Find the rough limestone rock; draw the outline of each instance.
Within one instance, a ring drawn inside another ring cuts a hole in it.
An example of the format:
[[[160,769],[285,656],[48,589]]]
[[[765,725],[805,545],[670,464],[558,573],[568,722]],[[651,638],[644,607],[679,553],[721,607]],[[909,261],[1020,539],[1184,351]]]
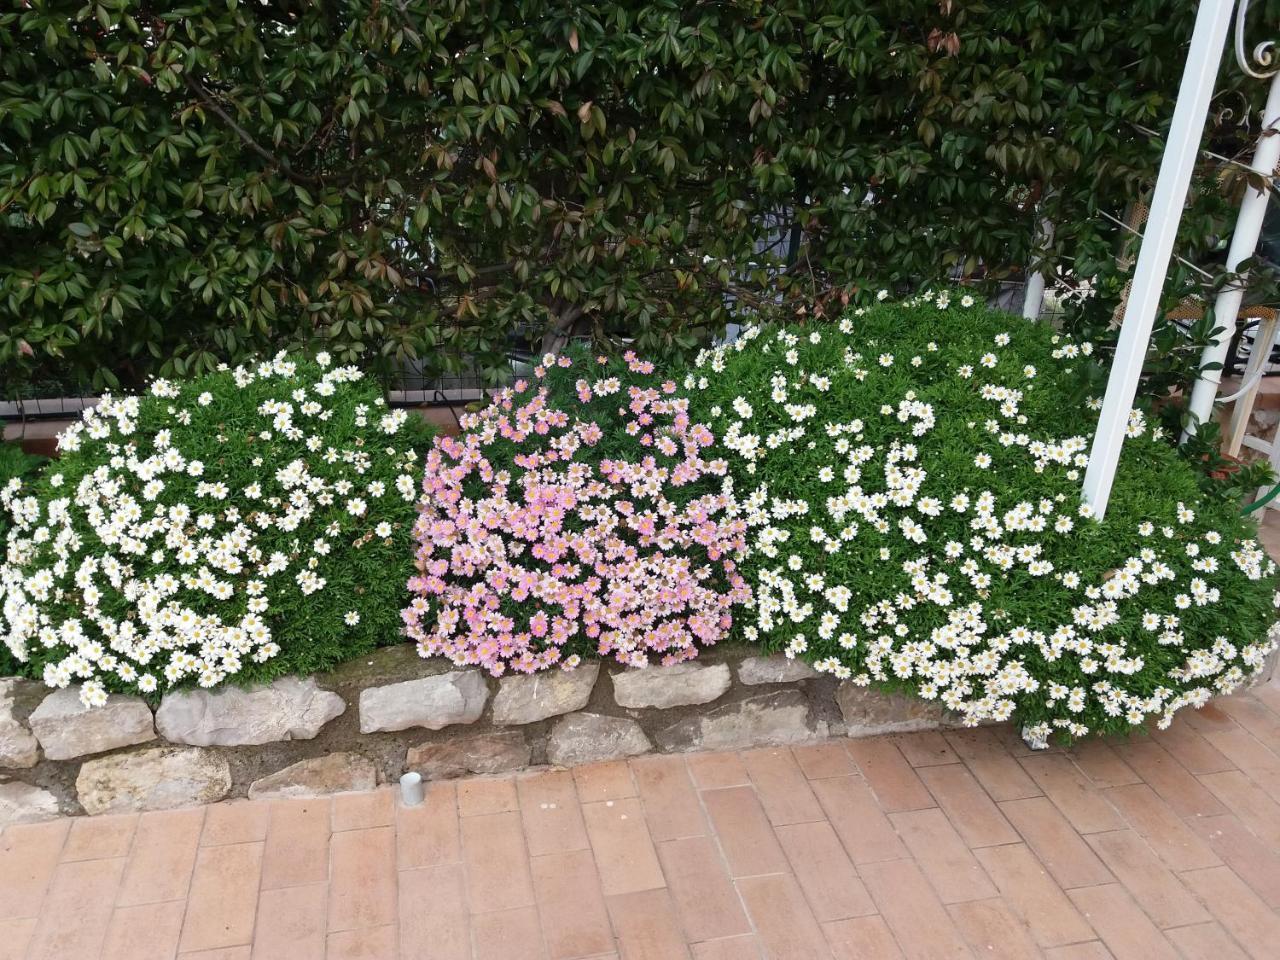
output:
[[[286,677],[268,684],[245,688],[229,686],[216,690],[185,690],[165,695],[156,714],[156,724],[161,736],[174,743],[202,746],[258,745],[272,742],[315,738],[324,725],[344,712],[346,704],[338,694],[318,688],[314,678]]]
[[[800,691],[792,689],[760,694],[718,708],[705,714],[688,717],[658,732],[656,738],[660,747],[669,752],[736,749],[759,745],[782,744],[809,740],[827,736],[826,722],[811,719],[808,703]]]
[[[572,670],[553,669],[530,674],[504,677],[494,702],[493,723],[498,726],[527,724],[579,710],[587,704],[599,673],[599,663],[589,663]]]
[[[70,686],[50,693],[30,715],[29,724],[49,760],[67,760],[151,741],[156,738],[152,713],[146,703],[139,697],[111,694],[104,706],[87,708],[79,700],[79,686]]]
[[[359,703],[361,732],[399,731],[415,727],[437,730],[449,725],[474,723],[480,716],[489,697],[488,683],[478,670],[459,670],[419,679],[364,689],[361,693]]]
[[[219,752],[202,748],[158,747],[137,752],[118,754],[88,761],[83,764],[76,782],[78,800],[89,814],[147,811],[210,803],[223,799],[231,789],[231,776],[227,759]]]
[[[529,765],[531,758],[531,748],[519,731],[503,731],[433,743],[425,743],[409,749],[405,769],[419,772],[427,781],[459,777],[468,774],[495,774],[517,770]]]
[[[637,722],[632,720],[587,713],[573,713],[556,721],[547,745],[547,757],[550,763],[566,767],[607,760],[624,758],[646,753],[652,749],[652,744]]]
[[[0,679],[0,768],[30,768],[39,761],[39,747],[36,739],[25,724],[20,721],[16,712],[20,702],[31,689],[40,686],[34,682],[12,678]]]
[[[0,828],[12,824],[31,822],[55,818],[60,815],[59,805],[55,796],[47,790],[21,782],[0,782]]]
[[[653,666],[625,671],[611,675],[615,700],[619,706],[636,709],[645,708],[664,709],[677,706],[703,704],[714,700],[726,693],[731,685],[730,669],[726,664],[679,663],[671,666]]]
[[[780,655],[747,657],[738,665],[739,680],[746,685],[755,685],[792,682],[814,678],[818,675],[816,670],[805,661]]]
[[[359,754],[340,752],[316,758],[303,760],[253,782],[247,790],[250,799],[269,797],[274,798],[304,797],[343,792],[373,790],[377,785],[377,773],[373,762]]]
[[[836,700],[850,737],[914,731],[961,725],[960,718],[939,705],[914,697],[885,692],[844,680],[837,689]]]

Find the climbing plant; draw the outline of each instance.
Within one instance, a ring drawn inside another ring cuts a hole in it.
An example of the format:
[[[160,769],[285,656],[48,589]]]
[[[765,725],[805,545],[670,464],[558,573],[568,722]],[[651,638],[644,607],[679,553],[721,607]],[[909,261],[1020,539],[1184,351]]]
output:
[[[0,14],[0,369],[6,388],[43,377],[79,378],[96,388],[138,384],[150,375],[198,374],[264,351],[305,346],[389,369],[416,358],[430,372],[475,365],[491,381],[502,377],[513,342],[553,348],[570,334],[631,341],[648,356],[688,352],[740,313],[829,312],[879,287],[911,288],[954,273],[989,283],[1042,256],[1086,265],[1114,258],[1116,229],[1099,211],[1120,215],[1153,177],[1195,9],[1172,0],[959,2],[955,0],[344,0],[321,4],[290,0],[24,0]],[[1224,68],[1212,139],[1225,152],[1253,136],[1240,122],[1260,101],[1261,87]],[[1212,238],[1221,225],[1220,190],[1204,190],[1186,234]],[[1034,225],[1046,215],[1059,227],[1052,248],[1038,249]]]

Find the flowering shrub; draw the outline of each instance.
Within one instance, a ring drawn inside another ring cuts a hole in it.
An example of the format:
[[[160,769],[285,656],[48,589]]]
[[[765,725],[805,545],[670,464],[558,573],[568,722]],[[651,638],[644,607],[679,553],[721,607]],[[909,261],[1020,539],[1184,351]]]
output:
[[[714,644],[731,627],[731,608],[748,595],[733,558],[744,546],[745,523],[733,516],[732,488],[724,458],[706,459],[714,440],[707,427],[692,420],[674,381],[659,382],[651,365],[629,353],[622,364],[571,356],[544,357],[531,382],[521,381],[498,395],[490,407],[463,420],[462,438],[440,438],[426,459],[423,512],[416,526],[418,574],[408,582],[415,598],[404,612],[405,629],[423,656],[443,654],[458,664],[480,664],[496,676],[510,668],[527,673],[557,664],[570,668],[592,653],[643,666],[654,653],[664,665],[695,657],[699,645]]]
[[[353,367],[332,367],[323,353],[315,362],[277,359],[180,383],[156,380],[147,396],[106,397],[60,438],[61,459],[28,489],[11,482],[0,497],[13,522],[0,571],[0,638],[24,671],[57,688],[83,680],[82,701],[99,705],[110,690],[153,692],[194,682],[209,688],[231,677],[244,680],[323,668],[394,636],[400,587],[411,568],[408,534],[414,517],[419,460],[413,446],[427,439],[419,421],[383,408],[381,395]]]
[[[735,344],[703,353],[683,384],[693,397],[690,414],[708,424],[727,449],[750,549],[741,566],[755,593],[747,637],[814,661],[818,669],[852,681],[907,690],[961,713],[968,722],[1017,717],[1029,742],[1130,728],[1151,717],[1166,726],[1175,710],[1234,688],[1273,650],[1272,564],[1254,537],[1254,527],[1226,505],[1201,499],[1193,473],[1135,410],[1106,520],[1092,520],[1079,495],[1098,403],[1085,397],[1090,349],[1042,326],[976,307],[971,297],[945,294],[857,311],[835,325],[783,330],[748,329]]]

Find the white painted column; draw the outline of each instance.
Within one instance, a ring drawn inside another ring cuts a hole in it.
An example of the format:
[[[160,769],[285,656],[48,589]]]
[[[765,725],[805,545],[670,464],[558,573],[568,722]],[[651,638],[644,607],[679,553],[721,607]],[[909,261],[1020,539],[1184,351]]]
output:
[[[1201,0],[1188,55],[1137,261],[1131,289],[1084,480],[1083,499],[1100,519],[1105,513],[1161,295],[1192,172],[1198,158],[1204,124],[1220,63],[1233,6],[1232,0]]]
[[[1047,277],[1042,270],[1027,275],[1022,316],[1030,320],[1038,320],[1042,309]],[[1038,247],[1052,244],[1054,233],[1054,226],[1047,218],[1039,221],[1036,237]]]
[[[1207,421],[1212,415],[1231,341],[1236,331],[1236,324],[1245,286],[1245,277],[1241,276],[1238,281],[1225,286],[1215,298],[1212,324],[1221,330],[1216,339],[1208,344],[1202,353],[1199,376],[1193,387],[1189,407],[1191,418],[1183,435],[1183,440],[1193,434],[1199,424]],[[1248,186],[1241,205],[1226,262],[1226,270],[1234,273],[1242,262],[1254,256],[1268,205],[1268,192]],[[1280,123],[1280,73],[1272,79],[1263,115],[1263,129],[1251,165],[1254,172],[1268,179],[1272,177],[1280,160],[1280,134],[1275,130]],[[1255,349],[1265,349],[1266,345],[1255,344]]]

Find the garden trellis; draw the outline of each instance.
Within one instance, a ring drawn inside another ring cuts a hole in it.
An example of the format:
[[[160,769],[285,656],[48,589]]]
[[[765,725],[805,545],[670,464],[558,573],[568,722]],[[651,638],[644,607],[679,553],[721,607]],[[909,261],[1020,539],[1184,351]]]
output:
[[[1201,136],[1234,6],[1233,0],[1205,0],[1200,5],[1134,275],[1083,486],[1083,499],[1099,518],[1105,513],[1161,296],[1194,165],[1199,154]],[[1190,403],[1191,429],[1211,416],[1243,292],[1243,279],[1237,277],[1221,291],[1214,305],[1214,324],[1222,330],[1206,349]],[[1280,83],[1275,70],[1260,72],[1251,66],[1243,42],[1249,0],[1242,0],[1236,12],[1236,56],[1241,68],[1252,77],[1274,77],[1265,109],[1262,133],[1252,166],[1253,172],[1270,178],[1280,157],[1280,139],[1269,132],[1280,117]],[[1247,189],[1228,256],[1227,269],[1233,271],[1254,255],[1269,194],[1250,185]],[[1270,65],[1272,43],[1255,46],[1252,57],[1263,67]],[[1270,344],[1255,344],[1255,349],[1269,350]]]

